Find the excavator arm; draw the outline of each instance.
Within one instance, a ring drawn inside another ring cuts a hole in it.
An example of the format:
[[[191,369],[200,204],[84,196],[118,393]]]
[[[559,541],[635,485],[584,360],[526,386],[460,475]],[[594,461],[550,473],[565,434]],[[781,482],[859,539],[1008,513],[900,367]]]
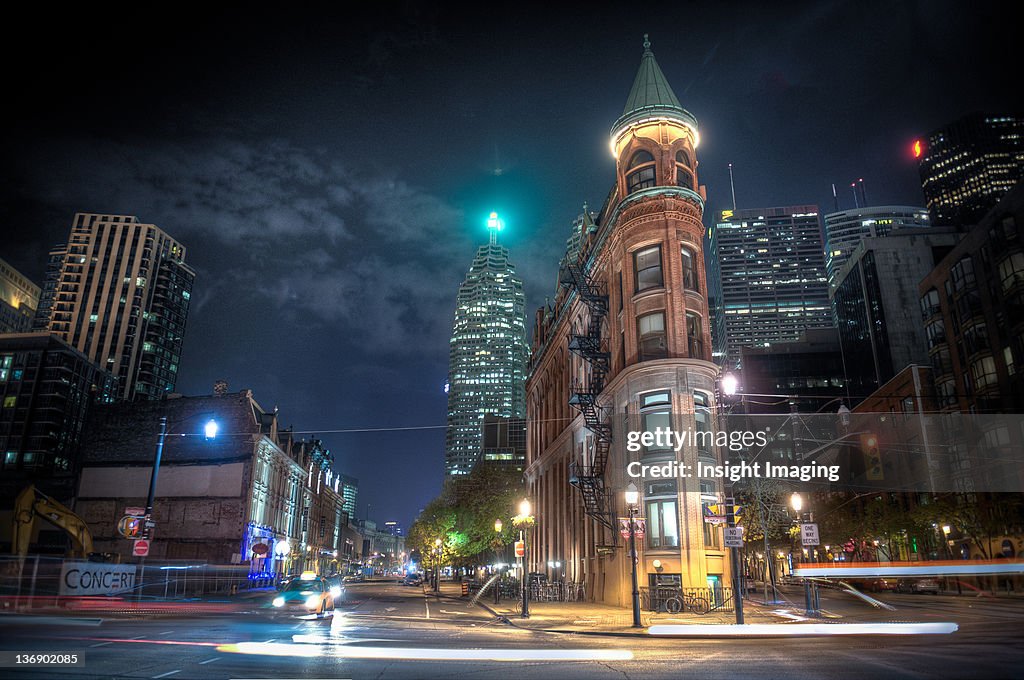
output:
[[[72,540],[72,556],[86,558],[93,552],[93,540],[85,521],[68,508],[30,485],[23,490],[16,498],[14,510],[12,553],[21,556],[27,555],[36,518],[40,517],[65,531]]]

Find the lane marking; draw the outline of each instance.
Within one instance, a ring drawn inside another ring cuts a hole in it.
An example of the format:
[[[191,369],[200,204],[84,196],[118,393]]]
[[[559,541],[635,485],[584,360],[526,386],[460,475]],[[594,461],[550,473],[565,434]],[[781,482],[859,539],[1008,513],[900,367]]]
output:
[[[103,646],[112,644],[112,643],[108,641],[109,642],[103,642],[91,645],[90,644],[90,648],[94,648],[101,647]]]
[[[425,602],[426,610],[426,619],[429,619],[430,617],[429,604],[429,600],[425,599],[424,602]]]
[[[216,661],[220,659],[222,657],[214,657],[207,660],[201,662],[200,661],[198,665],[205,665]]]
[[[152,676],[153,680],[158,680],[156,679],[167,677],[169,676],[180,672],[180,670],[175,670],[160,675],[154,676]]]
[[[162,632],[161,631],[160,635],[166,635],[174,632],[173,630],[170,630]]]

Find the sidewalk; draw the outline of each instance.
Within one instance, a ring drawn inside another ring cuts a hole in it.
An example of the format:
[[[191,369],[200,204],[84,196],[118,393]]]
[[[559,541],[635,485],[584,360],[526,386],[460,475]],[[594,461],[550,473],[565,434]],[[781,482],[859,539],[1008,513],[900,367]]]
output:
[[[477,600],[477,604],[495,615],[505,618],[511,625],[524,629],[551,632],[567,632],[583,634],[612,635],[639,635],[648,637],[646,630],[649,626],[664,624],[734,624],[736,620],[734,611],[715,611],[702,615],[691,612],[673,614],[641,610],[641,628],[633,628],[632,609],[628,606],[621,607],[587,602],[529,602],[530,615],[528,619],[521,618],[518,608],[519,601],[504,598],[495,606],[492,591],[488,591]],[[787,619],[771,612],[786,605],[772,605],[765,607],[744,601],[744,623],[785,623]],[[440,596],[469,602],[473,596],[461,596],[461,584],[452,582],[442,582]],[[425,590],[426,594],[431,595],[433,591]]]

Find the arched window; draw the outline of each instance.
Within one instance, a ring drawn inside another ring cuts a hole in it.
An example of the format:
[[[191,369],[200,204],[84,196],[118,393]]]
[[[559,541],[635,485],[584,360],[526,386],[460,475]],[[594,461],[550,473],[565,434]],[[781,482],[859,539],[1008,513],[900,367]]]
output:
[[[654,157],[647,150],[638,150],[633,156],[629,164],[629,169],[632,169],[644,164],[654,162]]]
[[[630,171],[627,177],[627,187],[628,193],[633,193],[639,190],[655,186],[655,167],[654,158],[647,150],[639,150],[631,157],[628,167]]]
[[[694,186],[693,174],[691,169],[692,167],[689,155],[686,150],[678,150],[675,155],[675,165],[676,185],[693,190]]]

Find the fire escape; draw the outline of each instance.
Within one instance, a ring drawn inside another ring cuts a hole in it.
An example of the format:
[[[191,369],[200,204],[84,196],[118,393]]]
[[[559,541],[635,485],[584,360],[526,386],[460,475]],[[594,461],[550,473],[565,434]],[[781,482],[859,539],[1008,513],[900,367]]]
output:
[[[586,459],[572,462],[570,466],[570,483],[579,489],[582,496],[585,513],[610,529],[614,529],[611,500],[604,481],[612,439],[612,428],[609,422],[608,408],[598,405],[598,397],[604,388],[607,375],[610,371],[610,352],[602,350],[602,326],[609,312],[609,299],[601,284],[593,280],[584,270],[583,265],[569,260],[562,267],[559,278],[560,285],[575,289],[589,313],[589,320],[584,333],[572,333],[569,337],[568,349],[585,360],[589,367],[582,381],[573,385],[569,403],[580,411],[587,427],[594,435],[593,455],[588,465]]]

